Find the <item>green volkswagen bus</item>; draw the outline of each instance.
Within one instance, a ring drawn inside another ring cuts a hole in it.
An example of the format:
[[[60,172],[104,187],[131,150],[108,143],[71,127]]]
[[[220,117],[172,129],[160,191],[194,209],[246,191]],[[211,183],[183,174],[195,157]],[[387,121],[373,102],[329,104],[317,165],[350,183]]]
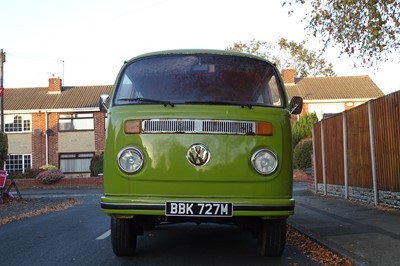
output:
[[[186,222],[202,223],[209,222],[232,224],[251,230],[259,239],[261,254],[265,256],[281,256],[285,246],[286,236],[286,218],[294,213],[294,201],[292,197],[292,152],[290,116],[301,112],[302,102],[301,97],[293,97],[289,103],[279,72],[273,64],[261,58],[252,55],[228,51],[208,50],[176,50],[151,53],[135,57],[125,63],[119,73],[111,95],[100,95],[99,108],[107,114],[106,139],[104,155],[104,192],[101,198],[101,210],[111,216],[111,236],[113,252],[118,256],[130,256],[135,254],[138,235],[163,223]]]

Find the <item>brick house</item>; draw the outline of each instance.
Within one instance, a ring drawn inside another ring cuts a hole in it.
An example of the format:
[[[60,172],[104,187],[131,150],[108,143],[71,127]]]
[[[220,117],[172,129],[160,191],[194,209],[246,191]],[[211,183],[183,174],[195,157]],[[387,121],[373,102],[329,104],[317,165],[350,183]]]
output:
[[[4,129],[8,137],[9,154],[5,167],[7,171],[23,171],[30,168],[37,168],[48,163],[54,165],[69,175],[90,176],[90,163],[93,156],[101,154],[104,148],[105,134],[105,114],[99,111],[98,102],[100,94],[111,94],[112,85],[63,87],[61,78],[49,78],[49,87],[7,89],[3,95],[4,99]],[[307,78],[295,79],[294,70],[283,70],[283,77],[289,98],[295,95],[302,96],[304,100],[303,112],[311,112],[315,111],[320,118],[327,113],[336,113],[351,108],[367,101],[384,95],[368,76]]]
[[[295,78],[295,71],[291,69],[282,70],[282,75],[289,98],[296,95],[303,97],[304,104],[302,113],[310,113],[315,112],[319,119],[334,113],[339,113],[357,106],[370,100],[384,96],[384,94],[367,75],[359,76],[318,77]]]
[[[86,176],[90,174],[89,166],[93,156],[101,154],[104,146],[105,132],[105,114],[99,111],[98,104],[99,96],[104,93],[111,94],[112,85],[100,86],[88,86],[62,87],[61,78],[50,78],[48,87],[7,89],[4,94],[4,130],[8,138],[8,156],[5,167],[7,171],[23,171],[30,168],[38,168],[43,165],[48,164],[55,165],[67,174],[76,174]]]

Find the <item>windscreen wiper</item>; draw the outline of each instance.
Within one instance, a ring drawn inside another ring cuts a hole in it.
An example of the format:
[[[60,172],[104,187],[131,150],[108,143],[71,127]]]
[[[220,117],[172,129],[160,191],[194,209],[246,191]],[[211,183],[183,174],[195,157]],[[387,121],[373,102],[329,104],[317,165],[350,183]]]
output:
[[[145,98],[139,97],[141,98],[125,98],[117,99],[117,101],[124,101],[135,102],[139,102],[152,103],[161,104],[165,106],[169,106],[174,107],[175,104],[173,102],[169,101],[158,100],[154,99]]]
[[[240,106],[243,108],[248,107],[250,110],[252,107],[252,105],[248,103],[237,102],[227,101],[186,101],[185,104],[207,104],[224,105],[235,105]]]

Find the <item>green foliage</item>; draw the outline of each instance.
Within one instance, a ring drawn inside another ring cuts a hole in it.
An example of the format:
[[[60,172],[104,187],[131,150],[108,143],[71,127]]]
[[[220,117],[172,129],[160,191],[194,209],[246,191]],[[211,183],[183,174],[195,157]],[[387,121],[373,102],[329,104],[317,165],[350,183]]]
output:
[[[314,113],[307,113],[302,116],[301,116],[299,120],[295,121],[295,122],[292,128],[292,135],[293,147],[297,147],[296,146],[299,142],[301,140],[305,138],[311,138],[312,136],[312,128],[314,123],[318,122],[318,118],[316,114]]]
[[[271,60],[272,60],[273,56],[270,52],[275,48],[271,44],[265,41],[262,41],[253,39],[248,43],[244,43],[240,41],[237,43],[235,42],[232,46],[227,48],[226,50],[236,51],[241,52],[252,54],[264,58]]]
[[[46,170],[41,172],[37,175],[36,179],[41,181],[42,183],[47,184],[51,184],[57,182],[61,179],[64,178],[64,175],[60,170],[56,169],[52,169],[50,170]]]
[[[3,169],[4,169],[4,162],[6,161],[8,153],[8,141],[7,134],[3,132],[0,132],[0,168]]]
[[[305,48],[306,41],[302,41],[301,43],[297,43],[293,41],[288,41],[287,39],[281,38],[278,43],[281,50],[285,51],[290,54],[290,59],[283,62],[282,68],[291,68],[296,70],[296,76],[301,77],[316,76],[320,75],[325,76],[334,76],[336,75],[333,69],[333,63],[327,63],[325,59],[319,57],[315,51],[311,51]]]
[[[312,140],[310,139],[305,139],[301,141],[300,141],[296,146],[293,153],[293,160],[294,168],[297,169],[306,170],[306,169],[311,167],[311,156],[313,152],[313,147]]]
[[[91,172],[91,176],[97,176],[101,173],[103,173],[103,154],[99,155],[97,155],[92,158],[90,168]]]
[[[94,166],[94,170],[95,176],[98,176],[98,174],[103,173],[103,156],[104,158],[103,154],[99,156],[98,156],[97,160],[95,162]]]
[[[335,0],[327,1],[313,0],[309,1],[299,0],[288,0],[282,5],[289,4],[308,4],[311,11],[304,18],[308,23],[307,29],[312,33],[314,37],[319,36],[322,40],[319,42],[323,44],[322,51],[326,50],[328,44],[336,44],[340,46],[341,54],[345,54],[360,59],[361,65],[368,66],[372,66],[377,62],[382,61],[386,61],[391,58],[392,53],[400,50],[400,0],[361,0],[356,1],[344,0]],[[289,14],[295,11],[290,9]],[[297,6],[303,9],[303,6]]]
[[[38,175],[41,170],[37,169],[26,169],[24,173],[20,172],[22,171],[10,172],[9,175],[14,179],[34,179]]]
[[[49,164],[45,165],[43,165],[39,167],[39,169],[44,171],[49,170],[53,170],[57,169],[57,167],[53,165]]]
[[[325,76],[335,76],[336,74],[333,70],[333,66],[331,63],[327,63],[325,59],[319,57],[315,51],[311,51],[305,48],[305,41],[298,43],[281,38],[275,46],[267,42],[253,39],[248,43],[238,42],[227,48],[229,50],[243,52],[253,54],[269,60],[275,64],[278,69],[290,68],[295,70],[295,75],[299,77],[316,76],[320,75]]]

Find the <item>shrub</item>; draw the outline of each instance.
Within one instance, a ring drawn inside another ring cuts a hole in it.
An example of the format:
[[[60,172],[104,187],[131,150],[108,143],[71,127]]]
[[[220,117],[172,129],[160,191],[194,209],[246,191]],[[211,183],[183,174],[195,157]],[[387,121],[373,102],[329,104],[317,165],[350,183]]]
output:
[[[9,175],[14,179],[32,179],[36,178],[36,177],[40,171],[39,169],[26,169],[24,173],[23,173],[20,171],[10,172]]]
[[[103,173],[103,154],[97,156],[94,156],[92,159],[90,167],[91,172],[91,176],[97,176],[101,173]]]
[[[9,171],[8,176],[14,179],[23,179],[25,178],[24,173],[23,173],[20,171],[12,171],[14,172],[10,172]]]
[[[294,168],[297,169],[306,170],[306,169],[311,167],[311,156],[313,152],[312,140],[310,139],[305,139],[301,141],[296,145],[296,146],[293,153],[293,158]]]
[[[64,178],[64,175],[60,170],[56,169],[52,169],[50,170],[46,170],[41,172],[37,175],[36,179],[40,180],[42,183],[47,184],[51,184],[57,182],[61,179]]]
[[[300,119],[295,122],[292,129],[292,133],[293,149],[299,142],[299,141],[305,138],[311,138],[312,136],[312,128],[314,123],[318,122],[318,118],[316,114],[314,113],[309,114],[307,113],[300,117]]]
[[[94,168],[95,172],[95,176],[98,176],[98,174],[103,173],[103,154],[99,156],[98,157],[96,161],[95,160]]]
[[[8,152],[8,141],[7,134],[3,132],[0,132],[0,168],[3,169],[4,167],[4,163],[7,158]]]
[[[49,170],[56,170],[57,168],[56,166],[49,164],[45,165],[43,165],[39,167],[39,169],[44,171]]]
[[[40,173],[40,169],[36,168],[32,169],[28,169],[26,171],[25,169],[24,178],[29,179],[36,178],[36,176]]]

